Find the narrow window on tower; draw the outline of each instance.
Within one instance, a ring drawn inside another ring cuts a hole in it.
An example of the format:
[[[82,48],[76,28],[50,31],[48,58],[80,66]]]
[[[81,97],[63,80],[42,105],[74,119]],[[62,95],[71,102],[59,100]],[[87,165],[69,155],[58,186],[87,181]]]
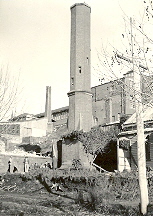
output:
[[[81,66],[79,66],[79,73],[81,73]]]
[[[89,58],[87,56],[87,63],[89,66]]]
[[[73,87],[74,83],[74,78],[72,76],[71,80],[71,84]]]

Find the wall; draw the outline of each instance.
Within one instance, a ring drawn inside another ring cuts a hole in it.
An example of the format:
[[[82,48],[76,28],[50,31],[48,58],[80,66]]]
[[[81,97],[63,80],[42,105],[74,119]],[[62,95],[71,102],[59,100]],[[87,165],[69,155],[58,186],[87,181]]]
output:
[[[129,170],[130,171],[131,170],[130,163],[130,159],[131,161],[130,156],[130,152],[128,151],[123,150],[122,148],[118,148],[118,171],[122,172],[124,170]]]
[[[47,124],[47,118],[43,118],[39,119],[34,119],[25,121],[21,121],[17,123],[20,125],[20,130],[18,134],[2,134],[2,136],[6,138],[8,142],[8,146],[10,146],[12,142],[13,143],[18,144],[22,143],[23,136],[24,137],[39,137],[46,136]],[[7,124],[10,125],[17,124],[16,122],[8,122]],[[2,122],[1,124],[3,124]],[[7,123],[3,123],[5,124]]]
[[[23,171],[24,173],[24,160],[25,156],[16,155],[4,154],[0,153],[0,173],[4,173],[7,172],[8,168],[8,162],[10,158],[11,155],[12,157],[12,162],[13,166],[16,166],[18,170],[18,172],[22,173]],[[31,165],[37,163],[39,165],[43,164],[47,161],[48,163],[52,164],[52,158],[50,157],[33,156],[32,156],[28,156],[29,164],[29,166],[33,166]]]
[[[124,108],[123,107],[123,98],[122,100],[123,92],[123,82],[119,81],[113,81],[111,82],[110,82],[97,86],[91,88],[93,94],[92,103],[92,111],[94,118],[97,118],[98,120],[98,124],[103,124],[112,122],[117,121],[120,114],[123,113]]]
[[[46,135],[47,125],[47,118],[43,118],[39,119],[35,119],[27,121],[21,122],[20,123],[20,137],[34,136],[37,137],[45,136]]]
[[[133,139],[132,137],[132,143],[131,141],[132,145],[131,148],[131,152],[133,156],[134,159],[132,161],[132,168],[136,167],[135,166],[135,161],[137,164],[138,159],[137,158],[137,137],[136,135]],[[148,161],[146,161],[146,166],[149,166],[153,168],[153,138],[152,133],[147,133],[146,132],[145,137],[149,135],[150,137],[150,141],[149,139],[150,143],[150,160]]]
[[[130,139],[131,144],[130,144],[131,146],[129,150],[130,151],[121,150],[123,149],[118,148],[118,167],[119,171],[123,171],[123,167],[125,166],[126,163],[126,167],[130,168],[129,167],[129,164],[127,167],[127,163],[129,163],[132,170],[133,170],[137,169],[138,165],[137,150],[137,135],[133,135],[135,134],[131,135],[127,135],[126,138]],[[146,161],[146,166],[151,167],[153,168],[153,133],[147,133],[149,132],[145,133],[145,137],[147,137],[149,134],[150,140],[149,139],[150,144],[150,160]]]
[[[60,108],[52,111],[52,119],[54,120],[53,124],[54,128],[57,128],[57,130],[60,126],[67,125],[68,119],[69,108],[68,106],[66,107]]]
[[[66,140],[62,143],[62,168],[65,168],[72,167],[73,158],[74,159],[80,159],[81,163],[84,168],[90,168],[90,163],[89,161],[93,162],[93,156],[91,155],[87,155],[84,150],[82,143],[76,140],[72,141],[68,139],[64,139]]]
[[[124,78],[124,93],[125,109],[125,114],[133,114],[135,111],[135,107],[134,92],[134,82],[133,73],[127,73]]]
[[[5,152],[5,142],[4,141],[0,139],[0,152]]]
[[[121,107],[122,109],[121,105],[122,107],[121,102],[121,94],[117,95],[113,95],[112,98],[112,122],[120,120],[119,119],[120,115],[122,112]]]

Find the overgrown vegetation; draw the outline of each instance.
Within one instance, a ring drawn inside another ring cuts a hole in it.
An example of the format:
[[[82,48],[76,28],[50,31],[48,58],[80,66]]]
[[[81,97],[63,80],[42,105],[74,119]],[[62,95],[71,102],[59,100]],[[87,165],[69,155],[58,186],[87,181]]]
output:
[[[119,130],[115,128],[111,128],[111,129],[107,131],[103,131],[103,129],[102,128],[98,126],[99,127],[93,127],[89,132],[77,131],[73,131],[70,133],[66,134],[61,137],[64,139],[68,139],[72,140],[76,139],[83,143],[84,148],[87,153],[96,154],[104,152],[106,146],[112,141],[117,141],[117,135],[119,131]]]
[[[25,175],[21,176],[24,181],[28,181],[32,179],[36,179],[40,181],[44,186],[48,192],[52,192],[51,188],[52,184],[56,182],[58,184],[63,188],[63,191],[67,191],[72,192],[77,191],[75,198],[76,202],[91,209],[100,211],[100,206],[106,204],[110,204],[118,200],[122,200],[128,201],[137,200],[139,197],[139,190],[137,176],[135,173],[127,174],[129,173],[117,174],[112,174],[108,175],[104,174],[99,174],[98,172],[85,170],[69,171],[64,170],[48,171],[48,169],[36,169],[38,170],[33,170]]]
[[[19,194],[26,194],[25,198],[18,195],[19,199],[13,207],[13,202],[8,205],[6,201],[2,200],[1,206],[1,210],[12,212],[18,214],[22,211],[29,214],[36,215],[47,215],[47,212],[51,212],[54,207],[61,210],[60,214],[69,215],[74,215],[75,208],[78,211],[88,211],[85,215],[98,215],[96,214],[105,215],[128,215],[132,216],[139,215],[139,189],[137,172],[110,173],[110,174],[100,173],[95,171],[83,170],[51,170],[47,168],[36,168],[25,174],[4,175],[4,180],[3,186],[16,185],[17,190],[15,191]],[[148,175],[149,189],[149,196],[153,197],[153,180],[152,175]],[[56,187],[52,189],[53,184],[60,185],[61,191],[56,191]],[[152,213],[152,204],[149,207],[150,216]],[[26,199],[28,193],[30,195],[30,199]],[[34,198],[34,202],[31,201],[32,197]],[[67,214],[68,210],[72,214]],[[9,192],[14,193],[11,189]],[[44,198],[41,194],[45,194]],[[35,198],[39,196],[39,200]],[[49,192],[50,196],[47,196]],[[56,201],[56,195],[58,198]]]
[[[125,140],[120,140],[119,143],[119,148],[122,148],[124,150],[129,150],[130,146],[130,140],[127,140],[123,139]]]
[[[21,148],[25,150],[27,152],[33,152],[40,153],[41,149],[41,147],[39,145],[35,144],[34,145],[30,144],[23,144],[18,147]]]

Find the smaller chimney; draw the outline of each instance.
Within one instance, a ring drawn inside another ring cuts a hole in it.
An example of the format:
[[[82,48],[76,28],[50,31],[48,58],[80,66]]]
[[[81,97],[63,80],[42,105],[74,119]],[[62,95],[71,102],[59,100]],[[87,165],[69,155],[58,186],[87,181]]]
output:
[[[45,117],[47,117],[49,123],[50,121],[51,123],[51,113],[52,115],[51,108],[51,86],[46,86],[46,97],[45,112]]]

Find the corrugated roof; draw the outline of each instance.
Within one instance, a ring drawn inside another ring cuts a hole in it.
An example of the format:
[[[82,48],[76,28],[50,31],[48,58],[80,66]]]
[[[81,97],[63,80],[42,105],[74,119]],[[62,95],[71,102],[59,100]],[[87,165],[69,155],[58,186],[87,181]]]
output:
[[[143,120],[144,122],[148,121],[153,120],[153,104],[147,104],[149,105],[145,105],[143,109],[143,115],[142,113]],[[136,113],[135,113],[130,117],[129,118],[126,122],[125,120],[125,124],[124,122],[123,127],[129,125],[137,123],[136,122]]]

